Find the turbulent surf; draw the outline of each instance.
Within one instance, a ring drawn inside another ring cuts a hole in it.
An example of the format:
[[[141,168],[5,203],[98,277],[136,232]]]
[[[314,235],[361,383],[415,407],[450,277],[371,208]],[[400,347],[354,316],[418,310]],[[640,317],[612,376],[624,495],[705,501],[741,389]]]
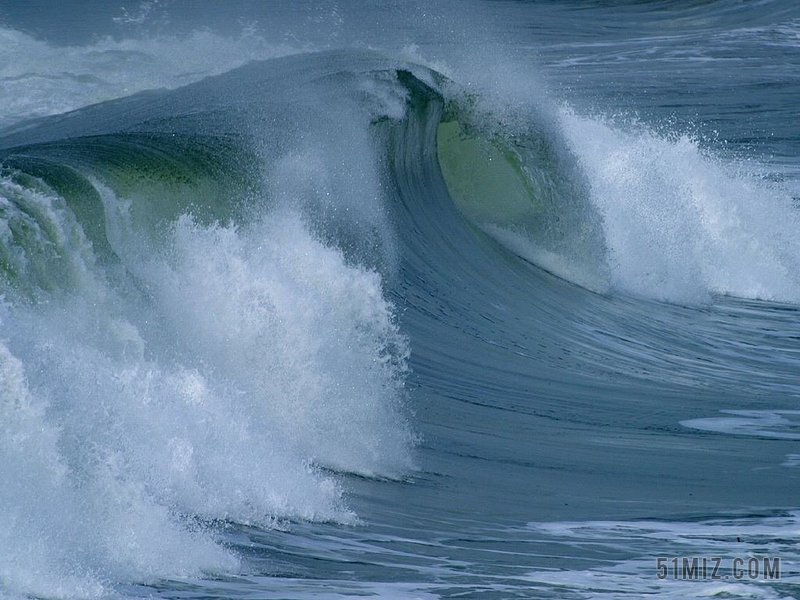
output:
[[[69,32],[39,3],[0,11],[0,459],[0,595],[7,598],[228,597],[568,598],[673,597],[790,598],[797,583],[800,278],[796,95],[800,88],[800,13],[791,1],[751,3],[469,3],[460,6],[234,3],[205,11],[177,1],[106,5],[86,17],[77,3],[68,19],[83,19]],[[659,577],[657,557],[780,558],[781,577]]]

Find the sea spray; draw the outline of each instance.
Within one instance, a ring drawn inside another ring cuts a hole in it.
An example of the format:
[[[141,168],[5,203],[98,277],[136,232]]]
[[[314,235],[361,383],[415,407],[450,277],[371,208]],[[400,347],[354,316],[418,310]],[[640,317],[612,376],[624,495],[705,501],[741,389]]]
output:
[[[20,254],[18,264],[42,273],[40,262],[80,266],[81,277],[60,281],[3,307],[1,330],[2,350],[3,461],[0,470],[5,508],[0,524],[4,548],[18,548],[0,561],[0,580],[8,590],[52,597],[84,597],[105,593],[106,582],[145,581],[237,570],[237,557],[217,543],[218,524],[230,521],[268,527],[290,519],[355,522],[336,476],[321,474],[319,467],[371,476],[398,477],[413,467],[410,454],[413,438],[404,418],[404,377],[407,348],[377,273],[346,262],[341,252],[314,239],[296,212],[268,213],[250,226],[201,225],[186,214],[171,225],[167,242],[156,248],[125,219],[125,205],[107,187],[95,182],[106,207],[109,237],[120,263],[105,269],[91,260],[91,247],[64,202],[55,195],[5,182],[6,211],[35,205],[47,229],[26,227],[26,238],[9,234]],[[52,241],[73,239],[72,245],[60,242],[58,255],[42,254]],[[10,295],[15,291],[15,279],[4,279]]]

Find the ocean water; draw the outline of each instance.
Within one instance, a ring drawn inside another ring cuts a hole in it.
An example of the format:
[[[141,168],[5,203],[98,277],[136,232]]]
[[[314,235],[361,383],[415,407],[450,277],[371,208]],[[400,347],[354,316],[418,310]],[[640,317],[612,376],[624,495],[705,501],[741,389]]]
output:
[[[794,0],[605,2],[232,2],[201,4],[179,0],[52,2],[0,2],[0,597],[12,599],[199,598],[794,598],[800,594],[800,7]],[[658,579],[657,557],[720,557],[726,570],[735,558],[781,558],[781,579]]]

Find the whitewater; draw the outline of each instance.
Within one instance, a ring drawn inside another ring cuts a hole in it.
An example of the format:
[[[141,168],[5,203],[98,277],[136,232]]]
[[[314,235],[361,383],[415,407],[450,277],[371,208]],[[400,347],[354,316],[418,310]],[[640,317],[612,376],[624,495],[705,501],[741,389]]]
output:
[[[800,10],[793,1],[678,3],[532,2],[256,3],[240,0],[208,7],[177,0],[48,4],[38,1],[0,6],[0,593],[3,598],[631,598],[793,598],[800,580],[800,448],[800,168]],[[659,579],[657,557],[781,558],[781,578]]]

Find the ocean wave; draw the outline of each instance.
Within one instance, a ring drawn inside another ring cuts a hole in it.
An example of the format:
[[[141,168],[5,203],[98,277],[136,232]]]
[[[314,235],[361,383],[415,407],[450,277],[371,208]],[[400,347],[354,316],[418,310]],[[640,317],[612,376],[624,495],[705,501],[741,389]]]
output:
[[[0,582],[13,593],[51,597],[90,597],[114,594],[122,584],[239,574],[250,564],[252,547],[230,541],[249,526],[266,535],[301,523],[360,525],[359,490],[364,481],[411,487],[421,479],[409,504],[435,508],[410,527],[423,528],[476,527],[475,510],[492,502],[514,518],[527,513],[527,494],[502,495],[520,474],[568,473],[529,493],[555,514],[556,489],[593,481],[602,489],[638,490],[642,467],[629,462],[630,450],[653,438],[672,453],[688,452],[686,423],[739,439],[713,419],[691,420],[700,410],[714,413],[722,401],[709,387],[730,391],[725,410],[734,410],[765,389],[793,389],[793,350],[787,340],[769,337],[767,324],[790,319],[798,298],[796,216],[786,189],[708,151],[692,138],[664,135],[630,121],[623,125],[563,107],[513,82],[467,76],[456,66],[446,76],[425,66],[369,50],[299,54],[246,65],[175,90],[137,94],[42,120],[13,123],[0,139],[0,257],[3,261],[0,365],[3,420],[0,537],[25,552],[0,554]],[[413,564],[419,585],[362,589],[443,594],[417,545],[402,558]],[[657,499],[674,511],[683,506],[685,481],[698,482],[713,458],[709,452]],[[378,564],[407,524],[382,525],[397,535],[354,543],[346,558],[367,550]],[[418,451],[433,439],[441,446],[429,460],[462,477],[437,489],[434,467],[421,471]],[[336,562],[338,553],[311,535],[283,553]],[[752,495],[791,493],[762,474]],[[528,584],[561,585],[540,575],[522,574],[502,593]],[[648,468],[666,478],[670,456],[651,452]],[[464,561],[448,561],[447,584],[459,587]],[[723,495],[730,482],[719,474],[702,489]],[[403,514],[402,502],[377,500],[385,515]],[[728,334],[742,319],[763,325],[734,337]],[[760,298],[787,301],[788,307],[745,302]],[[575,494],[587,512],[597,501]],[[630,475],[609,484],[616,467]]]

